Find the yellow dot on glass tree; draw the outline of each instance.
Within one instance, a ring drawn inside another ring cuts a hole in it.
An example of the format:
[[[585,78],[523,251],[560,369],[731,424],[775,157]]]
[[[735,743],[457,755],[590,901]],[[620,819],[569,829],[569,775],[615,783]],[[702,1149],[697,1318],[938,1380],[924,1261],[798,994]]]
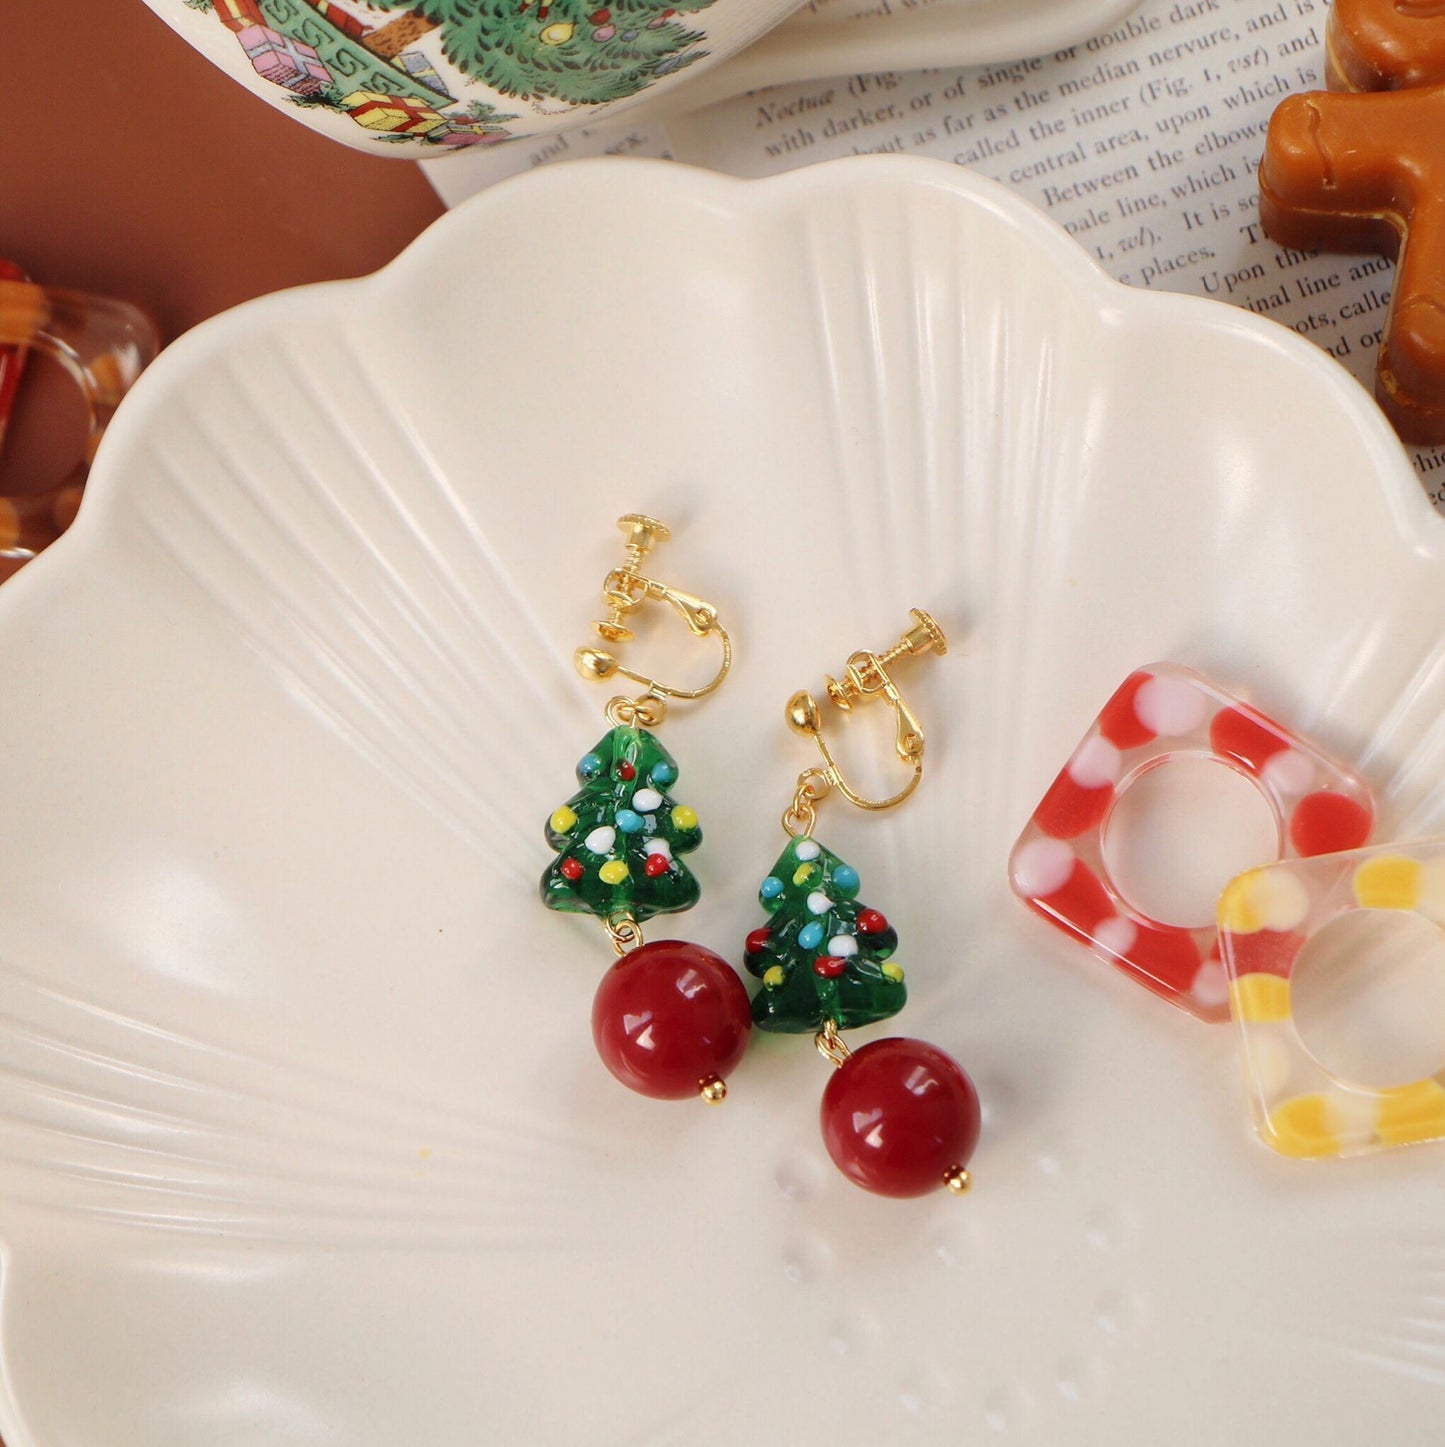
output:
[[[623,860],[610,860],[599,868],[599,877],[605,884],[616,885],[628,878],[630,871],[628,866]]]
[[[904,970],[892,961],[882,964],[881,969],[884,976],[896,983],[901,983],[904,978]]]
[[[690,806],[680,805],[673,809],[671,817],[674,826],[681,830],[690,830],[696,828],[698,824],[698,816]]]
[[[775,989],[783,984],[786,974],[780,965],[773,965],[764,973],[763,981],[766,988]]]
[[[550,820],[551,828],[558,833],[565,833],[571,830],[576,823],[578,817],[574,811],[566,805],[561,805],[553,813]]]
[[[572,38],[575,32],[575,25],[570,22],[556,22],[544,28],[540,33],[539,38],[543,44],[551,46],[563,44]]]

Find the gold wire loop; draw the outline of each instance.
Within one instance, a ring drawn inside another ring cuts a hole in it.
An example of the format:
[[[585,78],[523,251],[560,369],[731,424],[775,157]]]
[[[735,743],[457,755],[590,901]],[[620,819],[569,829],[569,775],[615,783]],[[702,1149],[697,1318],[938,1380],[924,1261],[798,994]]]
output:
[[[703,698],[720,687],[733,663],[733,647],[729,634],[719,621],[716,607],[705,600],[640,573],[640,563],[656,544],[671,536],[665,524],[642,514],[627,514],[618,520],[618,525],[628,536],[625,563],[607,573],[601,592],[609,610],[607,618],[594,622],[599,636],[612,645],[627,642],[635,636],[626,621],[630,612],[648,602],[661,602],[673,609],[696,638],[717,637],[721,650],[720,664],[714,676],[700,687],[689,689],[667,684],[623,665],[613,651],[594,647],[578,647],[573,659],[582,676],[596,682],[620,676],[643,686],[643,698],[693,700]]]
[[[799,690],[789,701],[786,712],[789,725],[796,731],[815,740],[827,767],[807,772],[821,776],[827,786],[836,787],[851,803],[866,810],[884,810],[900,804],[914,792],[922,778],[925,742],[923,726],[890,675],[889,666],[902,657],[934,652],[941,655],[947,652],[947,637],[933,618],[921,609],[911,609],[916,624],[882,655],[860,650],[849,657],[842,680],[827,677],[826,690],[829,700],[846,713],[857,703],[880,699],[889,704],[895,715],[895,754],[913,772],[904,787],[882,800],[867,797],[848,784],[829,745],[816,699],[807,690]],[[806,774],[799,778],[800,791],[783,817],[785,830],[797,834],[788,819],[806,820],[805,832],[810,832],[814,816],[810,802],[803,808],[801,787]]]
[[[616,954],[620,957],[643,945],[644,939],[640,925],[631,915],[624,914],[607,918],[604,922]]]
[[[815,1035],[814,1044],[819,1053],[835,1067],[841,1068],[851,1056],[851,1051],[842,1038],[835,1021],[830,1017],[825,1022],[822,1029]]]
[[[831,785],[824,769],[813,767],[799,774],[794,796],[788,808],[782,815],[782,825],[786,832],[796,837],[803,837],[812,833],[816,822],[816,803],[825,797]]]
[[[654,728],[664,720],[667,710],[666,699],[649,692],[634,699],[621,694],[610,699],[604,710],[606,720],[615,726],[635,726]]]

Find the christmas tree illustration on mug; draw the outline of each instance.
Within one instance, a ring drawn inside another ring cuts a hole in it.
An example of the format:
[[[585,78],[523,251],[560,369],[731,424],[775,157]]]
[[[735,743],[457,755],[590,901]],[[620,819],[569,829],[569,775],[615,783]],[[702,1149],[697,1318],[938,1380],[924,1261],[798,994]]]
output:
[[[466,145],[507,139],[505,122],[516,118],[482,101],[459,104],[420,43],[437,32],[442,53],[463,79],[542,107],[548,100],[569,105],[600,105],[634,96],[657,79],[679,70],[707,54],[696,46],[706,37],[676,17],[706,8],[713,0],[614,0],[599,6],[596,0],[349,0],[349,8],[332,0],[184,0],[192,9],[216,15],[237,37],[260,76],[290,91],[295,104],[338,110],[386,141],[413,139],[436,145]]]
[[[375,8],[405,12],[370,34],[368,48],[380,54],[399,51],[434,29],[440,29],[444,56],[462,73],[506,95],[526,99],[550,98],[574,104],[600,104],[636,95],[655,79],[683,68],[706,53],[695,48],[705,35],[677,20],[679,14],[704,9],[712,0],[612,0],[600,7],[592,0],[371,0]]]

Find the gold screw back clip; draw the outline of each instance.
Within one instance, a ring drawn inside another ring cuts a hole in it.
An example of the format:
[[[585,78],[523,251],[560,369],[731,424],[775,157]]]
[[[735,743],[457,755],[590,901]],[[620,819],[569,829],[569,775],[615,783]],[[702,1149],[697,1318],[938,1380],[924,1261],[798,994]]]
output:
[[[848,659],[842,679],[826,678],[826,695],[840,710],[849,711],[856,703],[882,699],[892,707],[895,717],[895,753],[913,772],[906,785],[892,796],[877,800],[861,794],[847,783],[828,744],[818,703],[811,693],[801,689],[790,698],[785,714],[792,730],[815,739],[826,767],[806,769],[800,776],[792,803],[783,816],[783,829],[796,836],[812,832],[818,802],[835,786],[852,804],[867,810],[884,810],[900,804],[914,792],[922,778],[925,740],[921,723],[892,678],[889,667],[903,658],[931,653],[946,654],[947,637],[932,616],[920,609],[909,610],[915,624],[884,652],[857,651]]]
[[[695,700],[709,695],[721,685],[732,664],[732,640],[719,621],[716,608],[704,600],[642,574],[640,566],[656,545],[672,536],[665,523],[644,514],[629,513],[618,519],[617,526],[627,535],[624,563],[608,572],[601,591],[608,610],[607,618],[595,621],[594,628],[602,640],[615,645],[628,642],[636,636],[625,621],[634,609],[651,600],[670,604],[697,638],[716,635],[721,646],[721,664],[712,679],[697,689],[675,687],[623,666],[613,651],[590,646],[578,647],[573,658],[580,675],[593,682],[621,676],[643,686],[645,692],[634,700],[621,695],[610,700],[605,713],[611,723],[654,726],[665,717],[668,699]]]

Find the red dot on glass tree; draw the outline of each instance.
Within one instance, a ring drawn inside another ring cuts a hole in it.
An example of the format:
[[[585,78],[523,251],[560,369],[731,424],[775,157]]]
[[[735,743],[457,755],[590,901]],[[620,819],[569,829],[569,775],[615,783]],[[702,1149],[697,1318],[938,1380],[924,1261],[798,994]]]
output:
[[[975,1150],[982,1126],[978,1095],[968,1076],[946,1053],[925,1042],[906,1038],[890,1038],[872,1042],[853,1052],[833,1074],[823,1094],[819,1117],[828,1154],[845,1176],[866,1190],[889,1197],[915,1197],[945,1185],[958,1192],[967,1187],[967,1173],[963,1170]]]
[[[617,1080],[641,1094],[657,1099],[681,1099],[701,1095],[712,1102],[726,1095],[724,1081],[744,1055],[752,1025],[748,995],[734,969],[716,953],[694,943],[669,940],[648,943],[622,956],[604,975],[594,998],[592,1021],[594,1041],[602,1061]]]
[[[844,958],[827,955],[816,957],[813,964],[813,970],[818,976],[831,979],[836,978],[844,973],[845,967]]]
[[[559,867],[561,873],[568,881],[575,882],[581,878],[585,872],[584,867],[577,859],[569,857],[562,861]]]
[[[859,911],[856,921],[856,926],[859,933],[866,935],[874,935],[882,933],[889,927],[885,916],[879,911],[870,908]]]
[[[616,772],[618,777],[624,781],[630,781],[636,777],[636,768],[631,762],[625,761],[618,765]]]
[[[770,930],[764,926],[753,930],[746,936],[745,949],[748,954],[755,954],[761,952],[767,945],[770,939]]]
[[[598,26],[603,25],[610,19],[610,9],[606,8],[600,8],[591,13],[590,19],[591,23]]]
[[[668,858],[661,854],[650,854],[645,861],[644,868],[645,875],[650,878],[656,878],[666,873],[671,865]]]

